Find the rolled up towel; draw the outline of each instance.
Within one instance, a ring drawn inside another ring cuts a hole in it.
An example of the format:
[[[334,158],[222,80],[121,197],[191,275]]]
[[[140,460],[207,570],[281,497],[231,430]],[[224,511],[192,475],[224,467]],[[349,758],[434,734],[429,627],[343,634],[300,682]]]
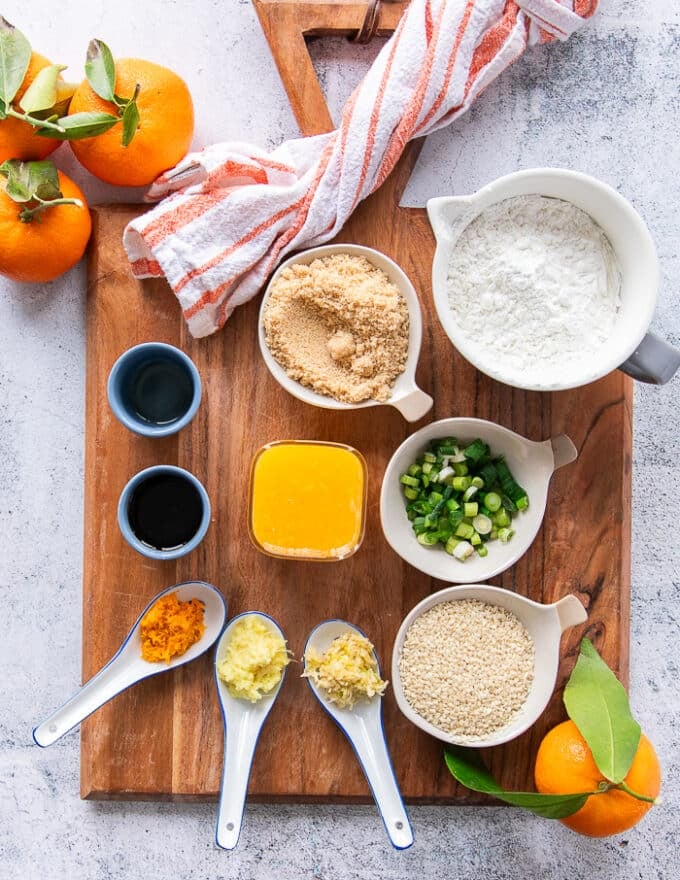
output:
[[[337,235],[359,202],[379,187],[393,168],[408,141],[442,128],[463,113],[490,82],[532,43],[568,38],[595,11],[596,0],[412,0],[394,33],[344,107],[339,127],[331,133],[287,141],[269,153],[245,143],[222,143],[191,154],[153,184],[146,198],[160,203],[128,225],[122,238],[136,278],[165,277],[180,303],[191,333],[201,338],[222,327],[236,306],[255,296],[275,266],[288,252],[321,244]]]

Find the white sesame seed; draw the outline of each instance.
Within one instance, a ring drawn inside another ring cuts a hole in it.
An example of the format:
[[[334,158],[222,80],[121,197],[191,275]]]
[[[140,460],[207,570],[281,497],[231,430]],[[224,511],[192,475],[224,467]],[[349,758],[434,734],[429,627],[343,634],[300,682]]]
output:
[[[418,617],[407,631],[399,659],[399,668],[403,692],[412,709],[440,730],[457,738],[481,738],[506,726],[526,702],[534,679],[534,644],[526,629],[514,614],[501,607],[473,599],[463,599],[439,603]]]

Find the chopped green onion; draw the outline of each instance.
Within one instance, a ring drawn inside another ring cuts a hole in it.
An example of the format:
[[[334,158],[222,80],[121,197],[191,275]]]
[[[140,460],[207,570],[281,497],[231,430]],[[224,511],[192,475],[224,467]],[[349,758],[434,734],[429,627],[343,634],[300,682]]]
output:
[[[485,442],[478,438],[464,449],[464,453],[466,458],[476,463],[489,454],[489,447]]]
[[[474,517],[472,525],[480,535],[487,535],[491,533],[493,524],[490,518],[482,514],[479,514]]]
[[[476,551],[481,558],[489,554],[485,542],[499,539],[506,543],[514,534],[511,521],[528,507],[529,500],[525,491],[515,480],[502,456],[494,456],[486,442],[478,438],[466,445],[451,437],[432,441],[429,449],[411,463],[399,478],[405,500],[406,514],[418,542],[425,548],[441,544],[447,553],[463,561]]]
[[[420,481],[416,478],[407,473],[408,474],[401,474],[400,481],[403,485],[416,488],[420,486]]]
[[[509,526],[511,522],[510,514],[504,509],[500,509],[494,516],[493,520],[494,524],[501,528]]]
[[[466,541],[462,541],[457,544],[453,551],[453,554],[456,559],[463,561],[469,557],[474,551],[472,545]]]
[[[449,521],[454,528],[463,521],[464,515],[462,510],[458,509],[459,510],[450,511],[448,517]]]
[[[473,526],[465,522],[460,522],[455,531],[455,535],[466,540],[468,540],[475,534],[475,530]]]
[[[498,481],[498,476],[496,468],[492,462],[488,462],[482,466],[478,472],[478,477],[484,481],[484,485],[490,487]]]
[[[445,547],[446,552],[453,556],[453,554],[456,546],[461,543],[460,539],[456,538],[455,536],[451,536],[446,542]]]
[[[527,493],[522,487],[518,485],[513,476],[503,457],[500,457],[495,460],[495,464],[499,480],[503,493],[511,499],[516,505],[520,499],[527,498]]]
[[[425,546],[433,546],[438,543],[439,539],[439,535],[436,531],[432,532],[428,531],[429,532],[424,532],[417,535],[417,539],[419,543]]]
[[[463,498],[464,501],[468,501],[478,493],[478,489],[475,485],[471,485],[464,491]]]
[[[488,492],[484,497],[484,504],[490,512],[495,512],[499,510],[501,506],[501,497],[497,493],[493,492]]]

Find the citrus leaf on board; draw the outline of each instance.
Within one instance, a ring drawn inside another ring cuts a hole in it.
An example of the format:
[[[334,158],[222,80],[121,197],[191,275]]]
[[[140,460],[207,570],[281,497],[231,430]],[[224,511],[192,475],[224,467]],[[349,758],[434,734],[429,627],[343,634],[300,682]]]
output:
[[[589,747],[598,768],[605,778],[614,783],[620,783],[629,771],[639,744],[641,729],[631,714],[629,702],[625,689],[588,639],[584,638],[581,643],[579,657],[565,688],[563,699],[568,715],[576,725]]]
[[[445,750],[445,761],[449,770],[456,780],[466,787],[477,792],[488,794],[512,805],[524,808],[544,818],[560,819],[573,814],[584,805],[589,795],[596,793],[590,792],[560,795],[553,795],[530,792],[507,792],[496,782],[484,765],[477,751],[449,745]]]

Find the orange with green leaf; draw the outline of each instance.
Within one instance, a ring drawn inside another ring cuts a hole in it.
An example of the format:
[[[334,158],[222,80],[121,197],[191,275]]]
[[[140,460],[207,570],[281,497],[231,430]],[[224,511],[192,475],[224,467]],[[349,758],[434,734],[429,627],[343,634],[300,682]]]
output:
[[[43,159],[63,140],[68,140],[80,163],[102,181],[122,186],[145,186],[180,161],[190,149],[194,128],[193,102],[185,82],[169,68],[140,59],[128,58],[115,61],[108,46],[101,40],[91,40],[85,62],[86,79],[78,86],[66,83],[61,78],[62,65],[54,65],[32,52],[29,40],[17,29],[0,16],[0,159]]]
[[[449,770],[460,783],[473,790],[491,795],[508,803],[525,808],[545,818],[558,819],[571,829],[587,836],[602,837],[623,832],[637,824],[657,801],[661,786],[661,769],[653,747],[632,715],[625,689],[604,662],[588,639],[583,639],[578,660],[564,691],[564,701],[570,720],[558,725],[546,734],[538,750],[535,767],[535,781],[538,792],[507,792],[497,784],[475,751],[457,747],[446,747],[445,758]]]
[[[70,107],[73,118],[107,117],[114,121],[110,128],[97,136],[71,141],[71,148],[80,162],[95,176],[109,183],[124,186],[141,186],[149,184],[164,171],[174,166],[188,152],[193,135],[194,119],[192,99],[186,84],[179,76],[169,69],[145,60],[130,58],[114,60],[109,49],[102,41],[92,40],[88,49],[86,65],[87,77],[74,93]]]
[[[12,25],[0,16],[0,163],[11,158],[27,160],[43,159],[58,147],[58,141],[48,139],[39,135],[38,131],[54,125],[57,118],[67,113],[71,96],[76,87],[60,78],[64,66],[51,64],[48,59],[33,51],[26,37]]]
[[[67,271],[83,256],[91,231],[91,219],[84,197],[77,185],[61,172],[48,160],[23,162],[19,160],[9,160],[0,165],[0,237],[0,274],[20,282],[43,282],[50,281]]]

